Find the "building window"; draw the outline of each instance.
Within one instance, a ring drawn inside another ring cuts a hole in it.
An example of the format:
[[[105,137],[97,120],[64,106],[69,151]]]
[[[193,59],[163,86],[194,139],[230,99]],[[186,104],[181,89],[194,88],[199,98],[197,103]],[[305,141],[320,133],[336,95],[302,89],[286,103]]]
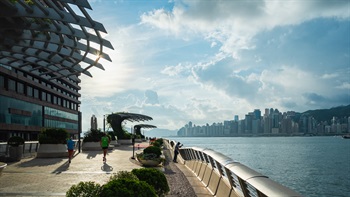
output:
[[[0,99],[3,103],[0,107],[0,123],[13,124],[19,124],[27,126],[42,126],[42,106],[23,101],[7,97],[1,96],[0,94]]]
[[[55,96],[53,96],[53,104],[57,104],[57,97]]]
[[[11,91],[16,91],[16,82],[14,80],[8,79],[8,90]]]
[[[39,90],[35,88],[34,89],[33,94],[35,99],[36,97],[38,100],[39,96]]]
[[[17,84],[17,92],[20,94],[24,94],[24,84],[19,82]]]
[[[27,86],[27,93],[26,91],[27,96],[32,97],[33,97],[33,88],[31,86]]]
[[[46,92],[42,91],[41,95],[41,99],[42,101],[46,101]]]
[[[23,76],[24,75],[22,71],[16,70],[18,71],[16,71],[18,75]]]
[[[51,103],[51,94],[47,93],[47,102]]]
[[[5,81],[4,77],[0,75],[0,89],[6,88],[5,87]]]

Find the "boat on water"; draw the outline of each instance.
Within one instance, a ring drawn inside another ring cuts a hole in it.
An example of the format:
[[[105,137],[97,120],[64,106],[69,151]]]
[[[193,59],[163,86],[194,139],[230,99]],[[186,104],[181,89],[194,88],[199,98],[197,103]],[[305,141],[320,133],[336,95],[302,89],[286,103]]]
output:
[[[345,139],[350,139],[350,134],[346,134],[348,135],[343,135],[342,138]]]

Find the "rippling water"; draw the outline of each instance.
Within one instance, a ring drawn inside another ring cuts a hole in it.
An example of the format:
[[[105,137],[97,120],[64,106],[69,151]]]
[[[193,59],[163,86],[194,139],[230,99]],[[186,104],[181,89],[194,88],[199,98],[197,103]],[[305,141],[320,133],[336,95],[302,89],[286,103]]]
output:
[[[306,197],[350,197],[350,139],[343,139],[340,137],[186,137],[169,137],[168,139],[179,141],[186,147],[203,147],[212,149],[225,155],[267,176],[271,179],[296,191]]]

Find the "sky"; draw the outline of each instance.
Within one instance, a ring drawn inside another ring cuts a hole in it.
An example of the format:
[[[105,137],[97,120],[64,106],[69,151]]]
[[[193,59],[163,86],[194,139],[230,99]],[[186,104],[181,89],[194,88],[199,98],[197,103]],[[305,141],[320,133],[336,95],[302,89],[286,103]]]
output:
[[[145,122],[124,122],[126,129],[136,124],[151,124],[160,129],[178,130],[190,121],[197,125],[202,125],[231,120],[237,115],[244,120],[244,115],[257,109],[261,110],[263,114],[265,108],[273,108],[283,112],[291,111],[302,112],[314,109],[326,109],[350,103],[350,0],[344,0],[213,0],[117,0],[89,0],[92,10],[87,11],[93,19],[103,24],[107,31],[103,36],[112,43],[114,50],[104,49],[110,56],[113,62],[100,60],[105,70],[94,68],[89,70],[94,77],[81,76],[81,108],[83,119],[82,131],[90,130],[90,117],[96,115],[98,122],[98,128],[103,128],[103,115],[115,112],[128,112],[151,116],[153,120]]]

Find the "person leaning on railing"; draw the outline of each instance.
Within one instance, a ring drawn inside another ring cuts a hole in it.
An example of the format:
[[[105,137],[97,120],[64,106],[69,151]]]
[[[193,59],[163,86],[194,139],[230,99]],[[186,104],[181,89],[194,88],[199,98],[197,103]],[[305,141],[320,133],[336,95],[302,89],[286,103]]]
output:
[[[182,144],[179,142],[178,142],[175,147],[174,151],[174,155],[173,162],[177,163],[175,162],[177,162],[177,156],[179,153],[180,148],[184,145]]]

